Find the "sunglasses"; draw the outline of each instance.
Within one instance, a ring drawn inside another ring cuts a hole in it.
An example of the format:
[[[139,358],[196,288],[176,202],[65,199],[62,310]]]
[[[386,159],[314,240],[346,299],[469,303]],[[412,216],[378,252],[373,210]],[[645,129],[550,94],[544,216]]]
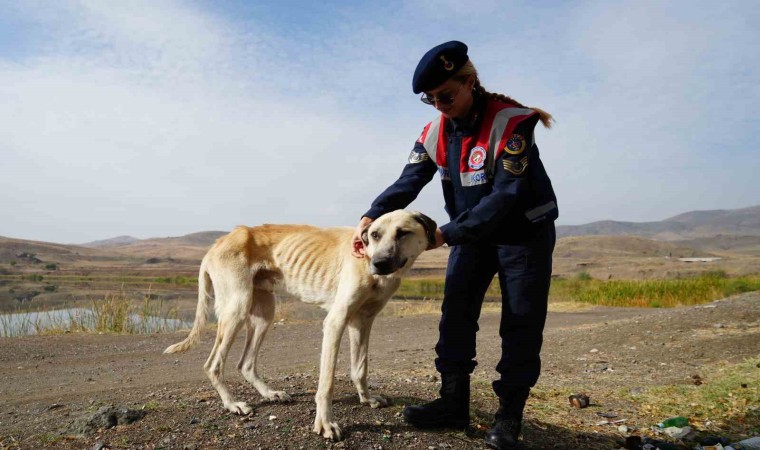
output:
[[[464,84],[464,82],[459,85],[459,88],[453,93],[448,93],[440,94],[437,96],[431,96],[426,93],[423,93],[420,99],[422,102],[428,105],[435,105],[436,102],[442,105],[449,105],[453,103],[459,92]]]

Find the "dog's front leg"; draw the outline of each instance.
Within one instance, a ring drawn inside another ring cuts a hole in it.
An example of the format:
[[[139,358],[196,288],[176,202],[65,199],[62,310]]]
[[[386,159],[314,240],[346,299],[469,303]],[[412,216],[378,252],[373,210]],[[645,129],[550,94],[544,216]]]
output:
[[[342,438],[340,427],[333,419],[332,404],[334,377],[341,337],[346,326],[347,311],[337,300],[325,319],[323,325],[323,338],[318,388],[315,399],[316,403],[316,415],[313,432],[338,442]]]
[[[376,408],[388,405],[388,401],[383,397],[370,395],[367,382],[368,366],[368,354],[369,338],[371,329],[375,316],[370,316],[358,315],[349,320],[348,324],[351,355],[351,377],[356,387],[362,404],[369,404],[372,408]]]

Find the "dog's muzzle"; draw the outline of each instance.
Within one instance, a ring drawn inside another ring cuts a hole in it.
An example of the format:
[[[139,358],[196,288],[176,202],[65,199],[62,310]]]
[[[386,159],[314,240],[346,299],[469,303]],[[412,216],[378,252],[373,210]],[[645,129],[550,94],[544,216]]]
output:
[[[401,261],[396,258],[389,257],[387,258],[372,258],[370,265],[370,273],[374,275],[389,275],[395,272],[406,265],[407,259]]]

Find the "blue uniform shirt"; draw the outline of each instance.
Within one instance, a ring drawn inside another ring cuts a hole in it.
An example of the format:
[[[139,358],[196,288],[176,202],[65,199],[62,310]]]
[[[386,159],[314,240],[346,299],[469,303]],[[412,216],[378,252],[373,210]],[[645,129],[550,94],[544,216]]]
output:
[[[539,118],[536,113],[525,116],[505,138],[506,145],[497,151],[480,147],[469,148],[474,136],[481,135],[485,126],[490,129],[492,122],[484,119],[487,106],[493,107],[499,101],[476,97],[470,118],[466,120],[444,120],[441,137],[446,140],[437,144],[445,146],[445,152],[435,161],[421,139],[417,141],[399,178],[374,200],[370,209],[363,216],[375,219],[385,213],[408,206],[431,179],[436,172],[440,172],[446,211],[452,221],[440,227],[446,243],[452,245],[486,242],[498,244],[517,243],[529,240],[538,229],[557,218],[558,212],[555,195],[549,178],[539,156],[539,151],[534,142],[533,131]]]

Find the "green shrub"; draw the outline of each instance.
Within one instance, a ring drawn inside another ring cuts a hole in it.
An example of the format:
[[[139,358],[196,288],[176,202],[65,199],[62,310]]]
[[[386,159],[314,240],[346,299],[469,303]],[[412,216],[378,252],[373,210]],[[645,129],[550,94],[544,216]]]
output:
[[[592,279],[591,275],[587,272],[585,271],[581,271],[583,272],[579,272],[576,276],[576,280],[577,279],[581,281],[587,281],[592,280]]]

